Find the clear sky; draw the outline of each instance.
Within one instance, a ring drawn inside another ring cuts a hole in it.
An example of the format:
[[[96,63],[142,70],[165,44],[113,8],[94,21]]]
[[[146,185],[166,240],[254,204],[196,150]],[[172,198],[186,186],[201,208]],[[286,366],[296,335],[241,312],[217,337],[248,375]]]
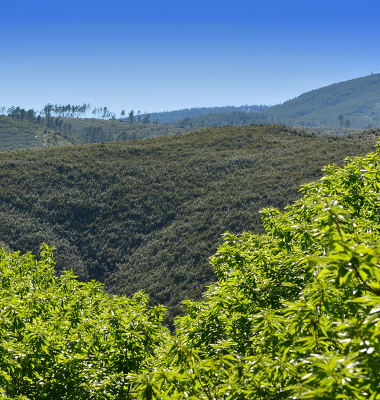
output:
[[[0,106],[17,106],[39,110],[47,103],[76,104],[90,103],[92,107],[107,107],[118,114],[122,110],[161,111],[192,107],[280,103],[307,91],[341,81],[367,75],[380,69],[380,31],[379,26],[380,0],[294,0],[238,1],[194,0],[189,2],[164,0],[137,2],[113,0],[72,0],[58,1],[20,0],[16,2],[1,1],[0,24]]]

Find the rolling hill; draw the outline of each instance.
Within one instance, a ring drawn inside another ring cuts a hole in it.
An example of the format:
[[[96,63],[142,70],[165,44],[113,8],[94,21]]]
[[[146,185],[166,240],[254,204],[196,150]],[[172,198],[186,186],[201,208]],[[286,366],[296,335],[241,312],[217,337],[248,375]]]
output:
[[[6,116],[0,116],[0,151],[19,150],[23,149],[44,148],[91,143],[96,143],[118,141],[125,141],[160,136],[168,136],[188,132],[196,129],[195,127],[187,126],[173,126],[157,124],[130,123],[112,119],[108,120],[102,119],[71,118],[69,117],[48,117],[40,118],[38,122],[22,121],[19,119]]]
[[[149,294],[152,303],[162,303],[169,307],[168,322],[181,311],[180,302],[184,299],[199,299],[206,286],[216,279],[208,260],[220,243],[224,232],[262,231],[259,210],[268,206],[283,208],[299,196],[299,184],[317,179],[322,175],[321,168],[328,163],[342,163],[346,156],[363,155],[371,151],[380,131],[371,131],[349,138],[323,137],[278,125],[251,125],[253,126],[211,128],[179,135],[124,142],[93,144],[46,149],[5,152],[0,154],[0,241],[9,248],[36,253],[43,242],[56,247],[57,272],[72,268],[82,281],[96,279],[105,283],[107,292],[129,295],[142,288]]]

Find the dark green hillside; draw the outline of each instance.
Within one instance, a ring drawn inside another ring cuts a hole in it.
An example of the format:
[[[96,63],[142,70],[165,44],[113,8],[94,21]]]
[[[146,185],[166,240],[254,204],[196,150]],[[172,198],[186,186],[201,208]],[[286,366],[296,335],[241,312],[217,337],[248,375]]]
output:
[[[262,231],[259,212],[263,207],[270,206],[282,208],[299,196],[298,189],[301,183],[321,177],[321,167],[332,162],[341,163],[346,156],[363,155],[373,149],[374,140],[327,138],[301,132],[288,127],[256,125],[257,126],[213,128],[189,133],[139,141],[96,144],[4,153],[0,154],[0,240],[10,248],[37,253],[39,245],[44,242],[57,248],[55,252],[58,270],[73,268],[82,280],[97,279],[105,282],[108,292],[130,294],[139,289],[145,289],[153,302],[160,302],[169,306],[171,315],[178,313],[180,301],[186,298],[199,298],[206,285],[215,280],[207,259],[221,242],[221,234],[225,232]]]
[[[333,127],[316,127],[308,126],[310,127],[302,126],[295,126],[296,129],[304,130],[308,132],[312,132],[318,134],[318,135],[329,136],[341,136],[350,135],[357,132],[362,132],[363,130],[362,129]]]
[[[274,106],[264,111],[264,114],[272,116],[278,119],[285,118],[283,119],[292,120],[292,125],[333,126],[340,126],[339,115],[343,116],[343,126],[346,120],[350,121],[350,126],[357,128],[365,128],[369,125],[376,127],[380,127],[380,74],[373,74],[371,75],[334,84],[315,90],[305,93],[280,105]]]

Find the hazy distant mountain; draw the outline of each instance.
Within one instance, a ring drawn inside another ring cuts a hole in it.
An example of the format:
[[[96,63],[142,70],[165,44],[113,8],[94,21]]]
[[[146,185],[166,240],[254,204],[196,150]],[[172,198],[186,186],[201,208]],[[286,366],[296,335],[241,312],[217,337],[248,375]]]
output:
[[[151,119],[154,122],[157,118],[160,123],[166,123],[181,120],[185,118],[191,118],[201,116],[201,115],[216,114],[239,112],[243,111],[248,113],[253,112],[262,112],[271,106],[265,105],[243,105],[238,107],[233,106],[215,107],[200,107],[168,111],[157,113],[150,113]]]

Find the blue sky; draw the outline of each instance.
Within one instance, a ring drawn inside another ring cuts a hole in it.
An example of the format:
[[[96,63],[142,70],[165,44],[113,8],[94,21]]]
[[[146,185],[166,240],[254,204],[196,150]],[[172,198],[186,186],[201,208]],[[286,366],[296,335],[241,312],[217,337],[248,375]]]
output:
[[[78,104],[89,103],[94,107],[107,107],[118,114],[122,110],[161,111],[192,107],[252,104],[277,104],[307,91],[333,83],[367,75],[380,69],[380,31],[377,26],[380,4],[378,0],[349,1],[323,0],[252,1],[228,2],[209,0],[188,2],[158,1],[137,2],[110,0],[105,2],[73,0],[54,2],[21,0],[17,2],[1,2],[0,25],[0,106],[9,107],[13,105],[39,110],[47,103]]]

